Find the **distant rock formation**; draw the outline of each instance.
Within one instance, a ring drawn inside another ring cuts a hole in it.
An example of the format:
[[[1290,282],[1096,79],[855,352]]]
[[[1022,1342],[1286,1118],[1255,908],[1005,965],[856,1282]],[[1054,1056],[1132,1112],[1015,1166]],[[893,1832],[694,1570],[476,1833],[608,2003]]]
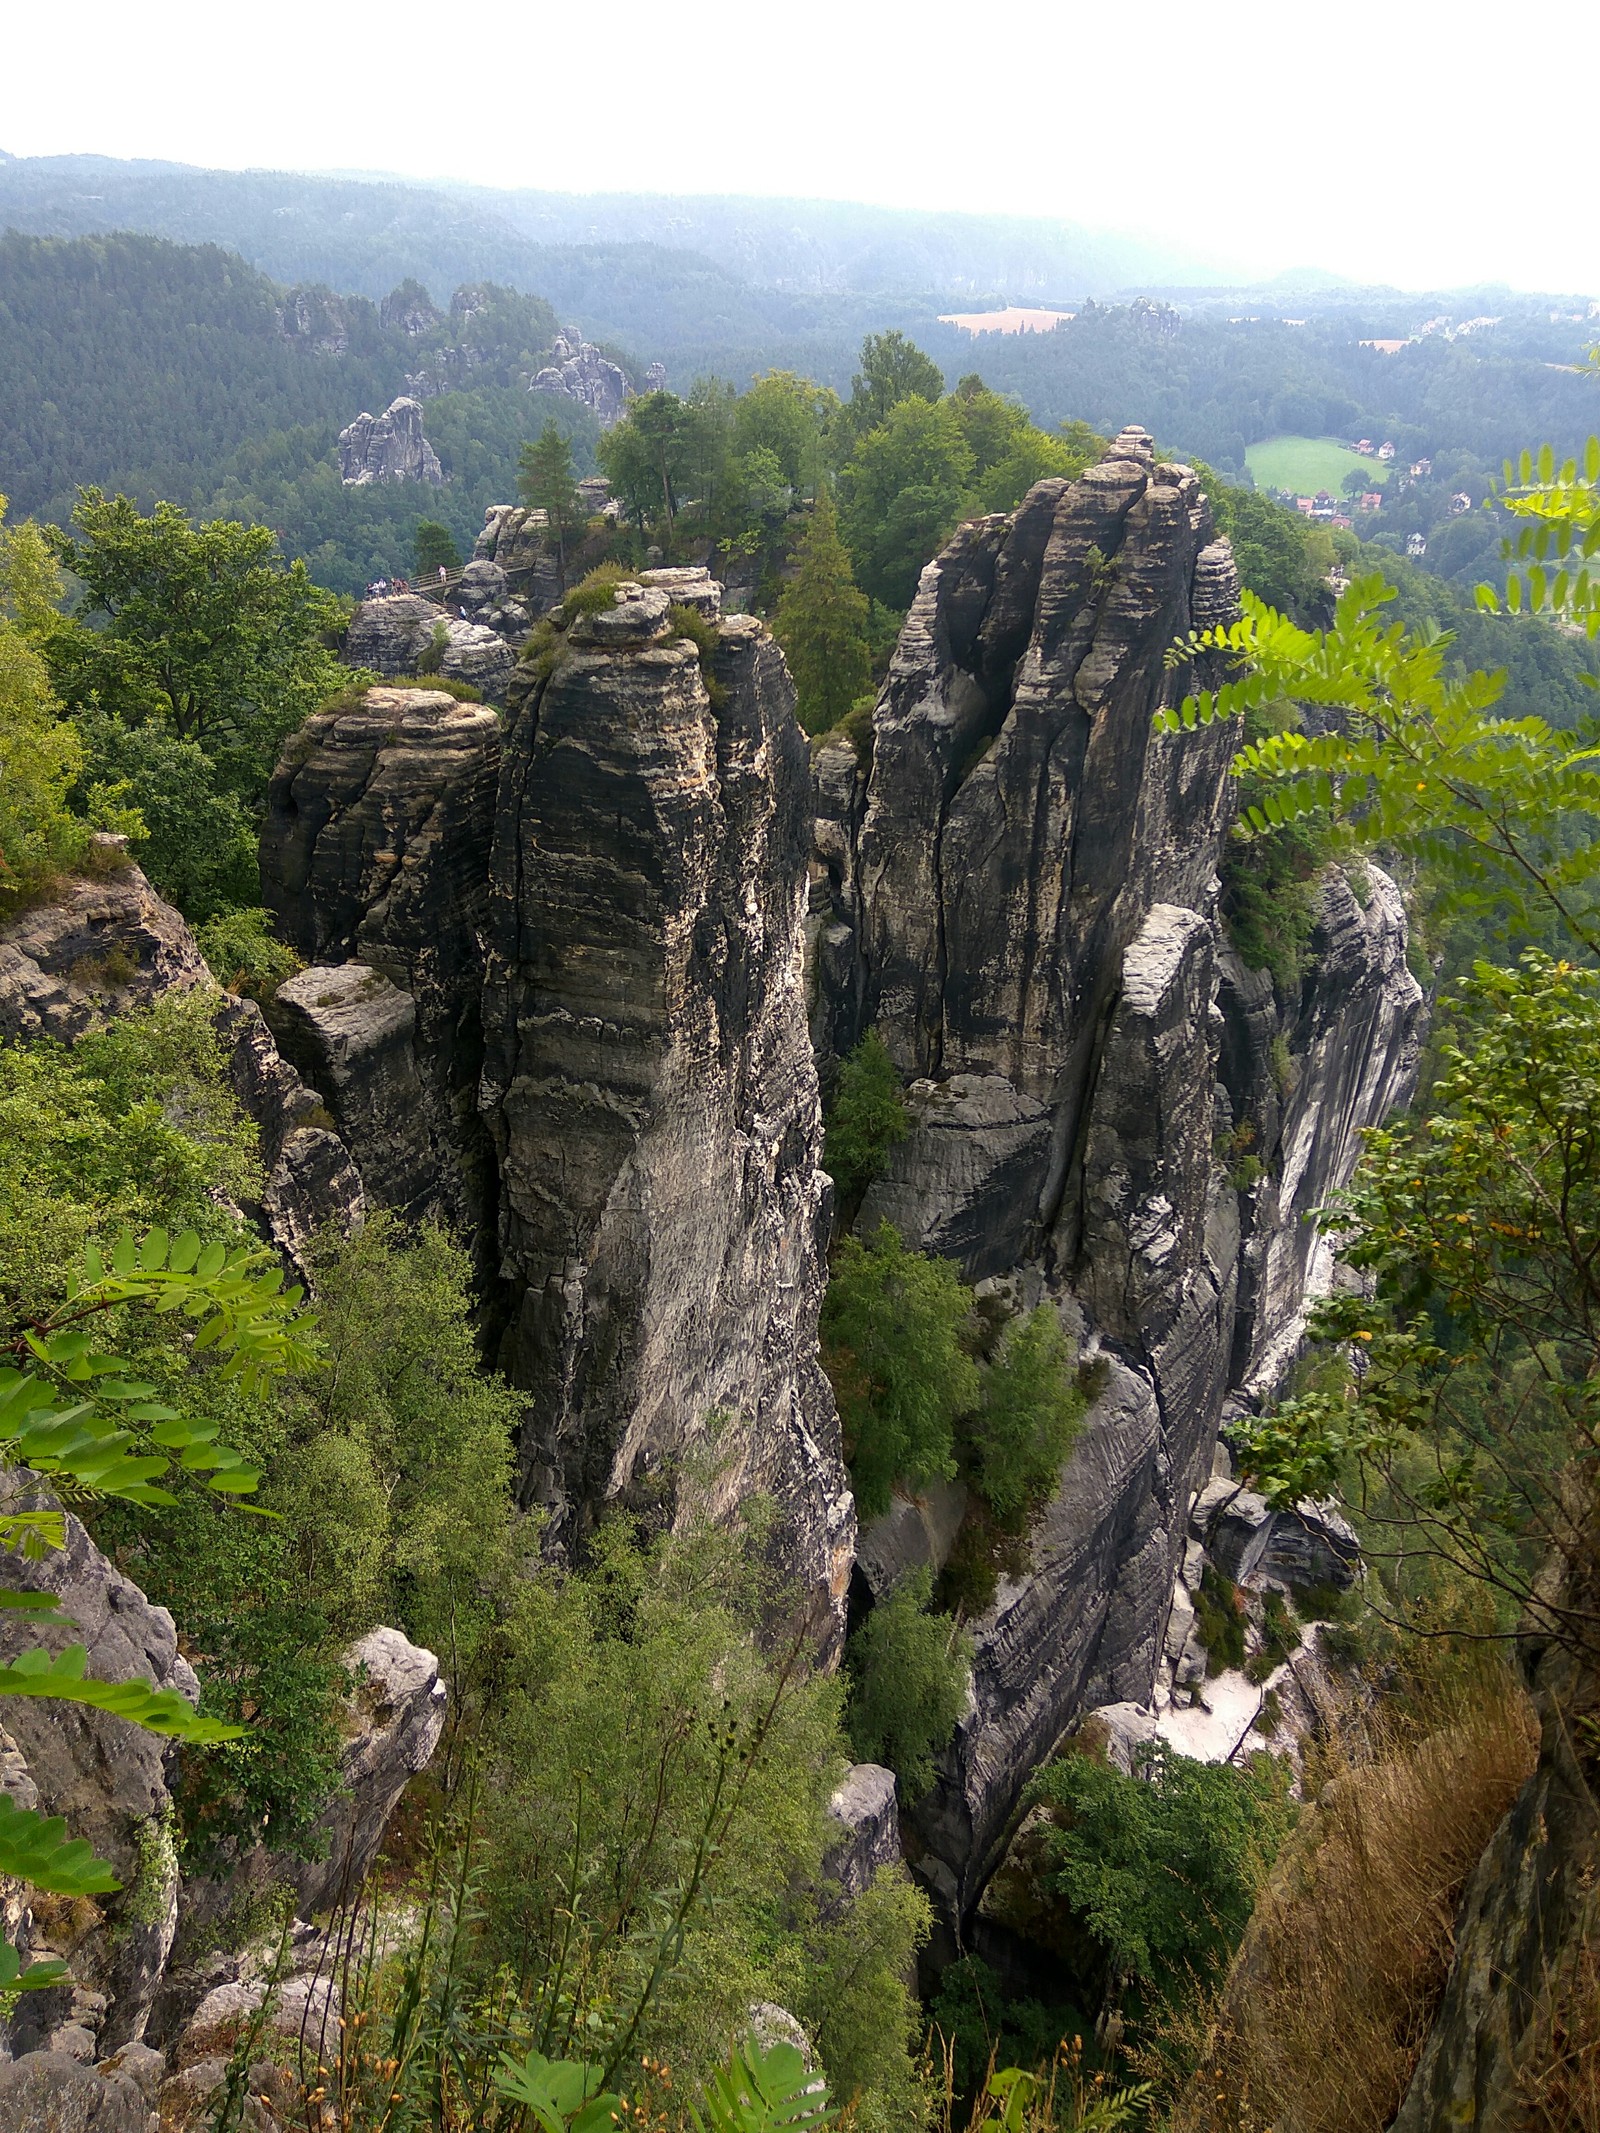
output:
[[[552,346],[550,363],[538,371],[530,381],[529,391],[559,394],[592,410],[604,428],[611,428],[623,415],[630,392],[625,372],[572,329],[562,329]]]
[[[379,417],[364,412],[340,433],[338,445],[341,482],[348,486],[416,481],[436,487],[446,481],[439,459],[424,435],[422,406],[418,400],[401,395]]]

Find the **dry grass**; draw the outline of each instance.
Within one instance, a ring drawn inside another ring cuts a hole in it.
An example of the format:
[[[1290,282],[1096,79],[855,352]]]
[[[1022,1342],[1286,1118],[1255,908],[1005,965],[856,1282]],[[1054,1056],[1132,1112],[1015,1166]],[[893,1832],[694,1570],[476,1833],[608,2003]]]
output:
[[[1404,2096],[1435,2009],[1451,1955],[1454,1918],[1463,1883],[1535,1761],[1537,1738],[1530,1705],[1506,1667],[1487,1663],[1432,1693],[1426,1721],[1358,1725],[1320,1771],[1317,1799],[1281,1855],[1219,1998],[1203,2042],[1201,2068],[1177,2102],[1172,2133],[1382,2133]]]
[[[1523,2053],[1517,2082],[1526,2133],[1600,2133],[1600,1891],[1590,1890],[1586,1917],[1571,1938],[1564,1962],[1549,1975]]]

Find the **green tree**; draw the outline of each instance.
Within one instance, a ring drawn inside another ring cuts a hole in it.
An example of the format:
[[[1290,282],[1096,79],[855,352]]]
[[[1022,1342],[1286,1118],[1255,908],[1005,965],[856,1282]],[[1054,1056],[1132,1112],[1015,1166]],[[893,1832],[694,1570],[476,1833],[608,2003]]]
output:
[[[549,539],[555,551],[560,586],[565,589],[567,543],[582,519],[570,447],[565,436],[553,422],[546,422],[537,440],[523,446],[519,458],[518,490],[526,504],[545,512]]]
[[[83,750],[77,735],[61,719],[48,668],[32,640],[32,630],[53,617],[59,577],[36,528],[4,525],[5,499],[0,496],[0,922],[51,888],[58,876],[81,865],[88,851],[88,825],[72,814],[67,799],[83,768]]]
[[[781,468],[783,480],[800,496],[814,494],[829,470],[829,439],[837,423],[841,405],[835,393],[791,372],[774,371],[757,378],[739,398],[733,411],[733,450],[741,456],[759,449],[771,452]]]
[[[1144,1988],[1176,2002],[1201,1981],[1218,1977],[1249,1919],[1255,1896],[1293,1819],[1289,1768],[1260,1753],[1242,1767],[1193,1761],[1158,1741],[1143,1752],[1143,1769],[1132,1778],[1085,1751],[1065,1754],[1047,1766],[1028,1788],[1027,1800],[1048,1810],[1041,1830],[1048,1865],[1041,1877],[1042,1891],[1060,1902],[1097,1949],[1115,1998],[1129,1987]]]
[[[852,1743],[860,1760],[884,1764],[896,1771],[905,1803],[919,1798],[934,1780],[934,1756],[950,1738],[966,1707],[972,1644],[950,1616],[931,1611],[932,1573],[924,1567],[908,1576],[874,1606],[848,1644],[847,1661],[852,1684],[846,1717]]]
[[[848,554],[839,536],[837,516],[830,491],[821,487],[796,553],[795,572],[780,598],[773,628],[795,679],[800,721],[810,734],[835,728],[871,683],[870,611],[868,601],[855,585]]]
[[[597,451],[602,467],[636,523],[644,524],[660,516],[670,531],[676,516],[678,487],[694,457],[697,417],[682,399],[663,390],[632,402],[626,416],[602,437]]]
[[[861,585],[872,597],[902,611],[909,606],[922,568],[944,544],[969,503],[973,456],[951,405],[912,397],[895,405],[881,426],[864,435],[841,475],[842,531]]]
[[[43,641],[58,692],[73,710],[95,706],[133,726],[156,719],[205,749],[234,791],[258,788],[271,768],[283,739],[342,684],[343,672],[329,644],[342,619],[338,602],[313,584],[302,562],[283,562],[270,528],[219,520],[196,526],[179,508],[164,502],[144,516],[130,499],[86,488],[74,516],[77,538],[56,530],[51,537],[57,556],[84,585],[84,612],[96,622],[62,621]]]
[[[836,1253],[821,1315],[823,1357],[838,1400],[851,1474],[862,1518],[871,1519],[888,1510],[893,1483],[953,1476],[954,1422],[974,1406],[979,1395],[979,1370],[962,1345],[973,1297],[949,1262],[906,1251],[893,1227],[884,1222],[869,1241],[845,1236]]]
[[[1072,1349],[1053,1307],[1042,1304],[1031,1313],[1010,1322],[984,1375],[981,1404],[970,1426],[978,1486],[1001,1522],[1015,1527],[1053,1489],[1075,1437],[1087,1402],[1077,1383]]]
[[[139,862],[159,892],[175,904],[192,924],[201,925],[226,910],[249,906],[258,893],[258,831],[241,797],[225,787],[216,763],[197,742],[179,737],[162,721],[129,727],[95,706],[74,721],[83,752],[78,786],[85,810],[100,816],[113,809],[136,809],[141,826],[132,841]]]
[[[898,329],[866,336],[859,355],[860,369],[853,377],[851,397],[844,411],[851,434],[857,438],[882,425],[897,405],[915,396],[930,403],[937,402],[944,392],[944,378],[936,364]]]
[[[424,519],[418,521],[414,538],[413,551],[416,574],[420,578],[434,578],[441,568],[451,572],[459,570],[462,564],[461,555],[449,528],[436,521]]]

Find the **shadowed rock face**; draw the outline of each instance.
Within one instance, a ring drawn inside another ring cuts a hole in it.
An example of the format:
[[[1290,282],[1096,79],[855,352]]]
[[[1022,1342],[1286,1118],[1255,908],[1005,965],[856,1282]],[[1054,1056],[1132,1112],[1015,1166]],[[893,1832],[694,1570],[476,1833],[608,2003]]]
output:
[[[965,526],[924,573],[874,715],[870,776],[837,747],[819,754],[812,920],[815,1036],[826,1057],[874,1026],[908,1078],[911,1128],[862,1210],[1027,1302],[1046,1297],[1109,1373],[1058,1488],[1030,1537],[1031,1563],[976,1624],[972,1700],[934,1790],[912,1813],[926,1851],[920,1869],[952,1921],[969,1911],[1022,1783],[1082,1709],[1149,1698],[1187,1522],[1235,1378],[1261,1388],[1292,1351],[1308,1281],[1328,1271],[1307,1215],[1354,1164],[1360,1127],[1383,1115],[1411,1073],[1420,995],[1405,966],[1404,912],[1385,880],[1362,909],[1341,876],[1323,884],[1316,966],[1297,1003],[1279,1004],[1268,978],[1242,970],[1215,915],[1234,729],[1154,734],[1154,713],[1219,678],[1213,663],[1167,668],[1170,645],[1237,612],[1237,574],[1192,471],[1156,462],[1145,433],[1128,430],[1079,482],[1041,482],[1014,515]],[[1265,1178],[1241,1191],[1217,1155],[1218,1141],[1249,1119]]]
[[[507,741],[496,831],[482,1095],[501,1171],[500,1274],[517,1302],[505,1337],[504,1364],[531,1397],[523,1450],[526,1493],[551,1505],[558,1533],[575,1533],[600,1500],[619,1495],[643,1508],[672,1501],[686,1455],[688,1492],[722,1510],[757,1488],[777,1499],[780,1555],[827,1621],[841,1612],[854,1528],[831,1393],[816,1361],[815,1322],[822,1287],[820,1113],[802,992],[802,906],[810,836],[809,775],[787,672],[765,628],[742,617],[724,624],[715,660],[720,707],[713,710],[694,646],[671,638],[666,592],[640,589],[573,627],[570,653],[526,703]]]
[[[271,780],[262,845],[263,898],[284,936],[314,967],[281,988],[269,1014],[281,1046],[327,1102],[374,1198],[414,1213],[434,1212],[480,1230],[491,1218],[493,1195],[488,1146],[477,1115],[483,939],[488,907],[488,862],[500,752],[497,714],[437,690],[373,688],[355,708],[320,712],[298,734]]]

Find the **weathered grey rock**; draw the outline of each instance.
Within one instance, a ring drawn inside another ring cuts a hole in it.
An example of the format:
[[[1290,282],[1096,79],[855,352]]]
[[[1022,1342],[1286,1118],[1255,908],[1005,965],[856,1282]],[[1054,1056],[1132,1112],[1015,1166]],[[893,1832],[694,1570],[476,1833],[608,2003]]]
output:
[[[365,1194],[361,1179],[319,1095],[302,1080],[277,1049],[259,1006],[253,1000],[225,998],[217,1010],[216,1025],[229,1046],[229,1077],[240,1106],[258,1125],[265,1179],[259,1204],[244,1207],[297,1269],[304,1271],[306,1248],[319,1232],[332,1228],[346,1234],[358,1227],[365,1214]]]
[[[722,612],[722,587],[704,567],[686,566],[657,568],[643,571],[639,579],[645,586],[665,592],[672,603],[693,608],[703,619],[714,623],[720,621]]]
[[[829,1900],[834,1910],[842,1910],[867,1890],[880,1868],[898,1865],[902,1859],[895,1773],[876,1764],[853,1764],[829,1800],[829,1822],[840,1830],[823,1857],[823,1882],[837,1885],[838,1896]]]
[[[479,1005],[500,730],[494,712],[435,691],[373,688],[355,709],[319,713],[297,734],[271,780],[262,840],[263,897],[285,937],[322,969],[281,986],[270,1017],[370,1171],[368,1189],[389,1204],[441,1213],[461,1225],[482,1226],[492,1194],[489,1148],[475,1102],[482,1051]]]
[[[630,390],[625,373],[572,328],[559,332],[552,346],[550,363],[538,371],[530,381],[529,391],[558,394],[591,409],[604,429],[612,427],[624,413]]]
[[[429,1127],[427,1098],[417,1064],[417,1009],[412,997],[367,964],[354,961],[336,965],[313,965],[279,987],[271,1008],[271,1027],[282,1052],[320,1093],[362,1174],[364,1185],[373,1200],[419,1217],[437,1208],[448,1186],[448,1167],[440,1163]]]
[[[389,677],[417,675],[427,660],[438,657],[437,671],[447,678],[477,688],[489,702],[501,701],[515,665],[515,655],[505,635],[415,593],[386,595],[358,603],[346,632],[344,656],[349,664]],[[513,633],[519,637],[526,628],[522,617]]]
[[[976,1623],[972,1700],[927,1798],[910,1805],[923,1877],[953,1921],[972,1907],[1023,1780],[1090,1704],[1147,1704],[1163,1652],[1192,1500],[1206,1478],[1237,1358],[1289,1340],[1317,1245],[1307,1215],[1353,1164],[1359,1135],[1404,1089],[1415,1015],[1401,913],[1380,888],[1368,913],[1329,909],[1320,970],[1289,1014],[1308,1062],[1299,1157],[1280,1165],[1277,1112],[1261,1149],[1283,1193],[1238,1191],[1220,1154],[1286,1034],[1280,1007],[1237,1030],[1227,1004],[1235,966],[1216,917],[1217,873],[1232,804],[1230,728],[1157,733],[1155,712],[1222,676],[1212,655],[1190,668],[1166,665],[1173,643],[1236,612],[1238,575],[1193,472],[1157,460],[1147,434],[1130,428],[1080,481],[1039,483],[1013,515],[969,523],[925,570],[873,716],[870,774],[841,746],[818,751],[811,923],[814,1033],[824,1057],[838,1057],[873,1027],[908,1080],[912,1127],[862,1210],[981,1278],[1054,1303],[1110,1372],[1056,1494],[1029,1538],[1030,1566]]]
[[[438,487],[446,480],[440,461],[424,433],[423,410],[418,400],[401,395],[378,417],[364,412],[339,434],[338,451],[341,481],[345,487],[413,481]]]
[[[1423,1018],[1423,994],[1407,963],[1407,927],[1400,891],[1381,868],[1366,866],[1363,904],[1345,873],[1330,867],[1320,882],[1310,976],[1288,1015],[1279,1008],[1267,973],[1247,971],[1229,946],[1219,958],[1224,1034],[1223,1070],[1235,1125],[1253,1128],[1252,1151],[1266,1166],[1262,1182],[1245,1204],[1246,1238],[1241,1260],[1240,1322],[1233,1374],[1248,1399],[1274,1392],[1301,1338],[1307,1301],[1327,1292],[1332,1277],[1333,1243],[1311,1216],[1350,1175],[1365,1131],[1408,1094],[1415,1076]]]
[[[103,877],[68,883],[58,897],[15,918],[0,934],[0,1038],[29,1039],[44,1036],[69,1042],[117,1011],[146,1006],[163,993],[213,983],[191,932],[178,913],[157,895],[138,867],[119,859],[113,850],[106,859],[115,869]]]
[[[822,1288],[820,1106],[806,1027],[800,951],[810,822],[808,758],[783,660],[763,626],[741,617],[723,625],[715,666],[726,700],[713,712],[693,645],[669,639],[665,593],[623,586],[614,607],[572,625],[567,656],[528,698],[506,742],[494,862],[483,1098],[499,1161],[501,1274],[516,1301],[502,1359],[530,1400],[523,1446],[523,1492],[551,1506],[557,1536],[577,1532],[607,1496],[669,1514],[680,1487],[719,1514],[755,1489],[772,1494],[779,1512],[776,1548],[831,1637],[840,1626],[854,1526],[831,1393],[816,1358],[816,1317]]]
[[[882,1222],[889,1221],[910,1248],[958,1260],[970,1280],[984,1279],[1016,1265],[1028,1247],[1051,1142],[1049,1114],[1043,1104],[1020,1095],[1004,1076],[958,1073],[941,1082],[917,1081],[906,1092],[910,1134],[893,1152],[885,1173],[869,1188],[855,1227],[868,1235]]]
[[[1272,1581],[1298,1588],[1330,1584],[1344,1589],[1353,1583],[1359,1559],[1359,1540],[1353,1528],[1334,1506],[1306,1501],[1292,1509],[1274,1510],[1261,1496],[1225,1478],[1215,1478],[1200,1492],[1191,1515],[1192,1530],[1204,1543],[1208,1554],[1235,1584]]]
[[[87,1840],[124,1883],[122,1893],[99,1901],[105,1922],[72,1949],[75,1984],[113,2003],[103,2040],[110,2046],[139,2038],[176,1926],[177,1866],[170,1831],[171,1803],[165,1776],[170,1743],[128,1722],[85,1706],[15,1698],[7,1710],[7,1729],[43,1812],[64,1816],[73,1835]],[[142,1679],[198,1702],[198,1683],[179,1649],[173,1621],[98,1551],[76,1516],[64,1513],[64,1546],[32,1562],[16,1551],[0,1552],[0,1584],[13,1590],[51,1591],[65,1620],[54,1624],[20,1613],[0,1612],[0,1660],[8,1662],[30,1647],[57,1653],[73,1644],[86,1646],[88,1673],[115,1682]],[[70,1992],[64,1988],[29,1994],[13,2025],[13,2039],[44,2031],[70,2014]],[[0,1501],[9,1509],[54,1507],[54,1499],[22,1470],[0,1473]]]
[[[340,1758],[340,1792],[317,1826],[328,1841],[324,1859],[304,1865],[297,1878],[301,1910],[307,1917],[350,1899],[360,1887],[377,1855],[386,1828],[404,1787],[431,1759],[443,1729],[448,1694],[435,1655],[410,1643],[398,1630],[381,1626],[360,1639],[344,1656],[344,1664],[353,1677],[346,1718],[347,1741]]]
[[[967,1507],[968,1493],[963,1482],[936,1480],[911,1493],[901,1488],[895,1492],[889,1510],[860,1530],[856,1550],[856,1574],[873,1601],[886,1596],[912,1572],[925,1568],[937,1575],[948,1559]]]
[[[151,2121],[149,2099],[133,2074],[120,2068],[86,2066],[64,2051],[32,2051],[0,2064],[0,2133],[146,2133]]]

